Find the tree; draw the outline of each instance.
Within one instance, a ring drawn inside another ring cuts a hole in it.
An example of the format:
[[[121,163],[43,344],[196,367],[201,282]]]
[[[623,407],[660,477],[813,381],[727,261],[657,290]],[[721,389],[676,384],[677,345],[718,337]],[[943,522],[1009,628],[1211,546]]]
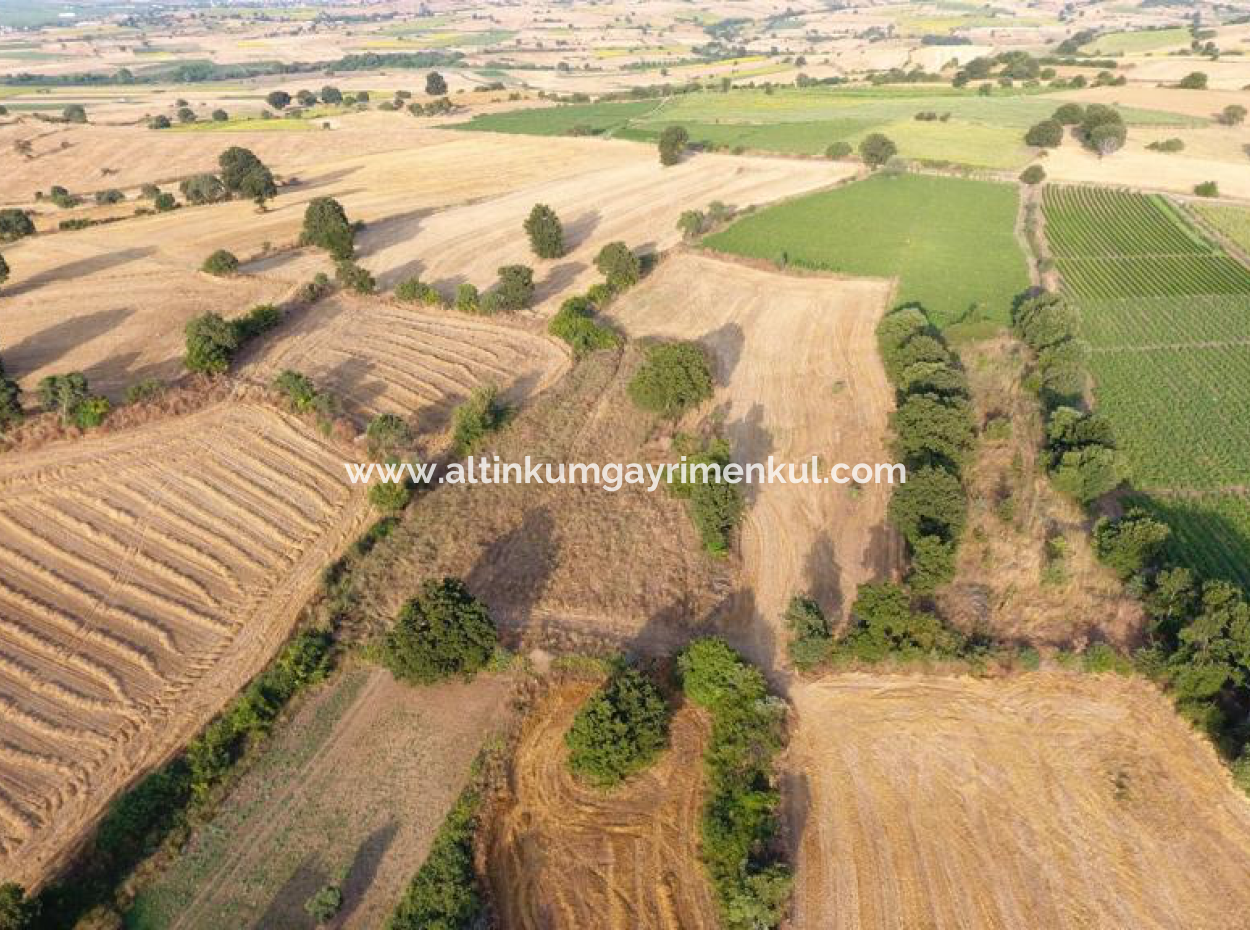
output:
[[[169,129],[171,126],[171,122],[167,116],[159,114],[150,119],[148,123],[148,128],[155,130]]]
[[[35,227],[29,215],[23,210],[16,208],[0,209],[0,241],[9,242],[14,241],[35,233]]]
[[[296,98],[302,107],[310,107],[315,106],[318,101],[317,95],[308,89],[301,89],[296,93]]]
[[[354,252],[354,231],[341,204],[333,198],[319,197],[309,202],[305,211],[300,240],[302,246],[312,245],[324,248],[338,262],[349,260]]]
[[[63,109],[62,113],[62,117],[66,122],[83,124],[87,122],[87,115],[83,106],[79,104],[70,104]]]
[[[663,166],[671,166],[676,164],[680,161],[689,141],[688,131],[684,127],[677,125],[669,125],[664,128],[659,137],[658,146],[660,161]]]
[[[953,541],[927,535],[910,541],[910,564],[907,576],[907,582],[915,593],[921,595],[932,595],[938,588],[952,580],[955,574],[955,561],[956,547]]]
[[[274,109],[280,111],[284,110],[291,102],[291,98],[290,94],[282,90],[274,90],[267,95],[266,102]]]
[[[1194,190],[1195,195],[1205,197],[1219,197],[1219,191],[1218,183],[1213,181],[1206,181],[1195,185]]]
[[[595,307],[586,296],[578,295],[565,300],[548,325],[548,332],[569,344],[575,356],[579,357],[593,351],[611,348],[618,344],[619,338],[610,327],[598,324],[593,319]]]
[[[39,912],[38,899],[28,899],[22,886],[12,882],[0,883],[0,930],[27,930],[32,927]]]
[[[325,924],[332,920],[341,910],[343,903],[343,895],[341,890],[337,885],[329,884],[322,887],[304,902],[304,910],[319,924]]]
[[[238,329],[218,314],[210,312],[190,320],[185,327],[186,352],[184,362],[185,366],[189,371],[216,375],[226,372],[240,343]]]
[[[1102,516],[1095,524],[1093,531],[1094,550],[1099,559],[1111,567],[1123,581],[1150,568],[1161,552],[1170,535],[1170,526],[1155,519],[1142,509],[1133,508],[1117,521]]]
[[[428,96],[436,97],[446,95],[448,91],[448,87],[446,81],[441,74],[435,71],[431,71],[426,75],[425,91]]]
[[[493,312],[513,312],[526,309],[532,301],[534,289],[532,268],[522,265],[509,265],[498,268],[499,277],[495,287],[489,295],[490,301],[489,310]]]
[[[1112,153],[1122,147],[1126,137],[1126,128],[1121,115],[1115,108],[1100,104],[1091,104],[1086,107],[1079,131],[1085,145],[1103,155]]]
[[[928,655],[952,655],[958,651],[958,639],[934,614],[912,610],[907,592],[901,585],[884,582],[861,585],[852,608],[852,627],[839,647],[840,651],[863,660],[876,661],[887,657],[916,658]]]
[[[1239,125],[1245,121],[1247,114],[1247,107],[1236,104],[1230,104],[1225,107],[1216,118],[1222,125],[1233,126]]]
[[[873,168],[884,165],[897,154],[897,147],[893,141],[883,134],[879,133],[871,133],[862,140],[859,146],[859,154],[864,163]]]
[[[1032,186],[1039,184],[1046,179],[1046,173],[1043,167],[1035,164],[1027,167],[1021,174],[1019,178],[1022,183]]]
[[[211,114],[211,119],[215,122],[226,122],[229,120],[229,116],[226,110],[218,108],[213,110]]]
[[[562,226],[556,213],[547,204],[535,204],[525,221],[523,227],[529,239],[532,251],[540,258],[545,259],[561,258],[565,250]]]
[[[98,191],[95,193],[94,198],[97,205],[105,206],[124,202],[126,198],[124,192],[116,188],[111,188]]]
[[[453,441],[459,455],[467,456],[476,452],[489,434],[499,429],[507,419],[507,408],[499,401],[497,388],[492,385],[481,385],[474,389],[467,400],[456,408],[453,415]]]
[[[888,519],[913,545],[923,537],[932,536],[945,540],[956,540],[962,531],[966,517],[967,499],[962,485],[957,476],[943,468],[923,467],[908,474],[908,480],[894,489],[888,505]]]
[[[825,154],[826,158],[833,160],[841,160],[849,158],[853,151],[853,148],[850,143],[844,140],[839,140],[826,147]]]
[[[23,412],[20,401],[21,391],[17,381],[6,376],[2,359],[0,359],[0,434],[23,419]]]
[[[613,671],[607,682],[579,709],[570,728],[565,735],[569,767],[578,778],[600,789],[611,788],[650,765],[667,744],[670,713],[667,702],[651,680],[635,668],[622,665]]]
[[[1080,104],[1074,103],[1065,103],[1058,107],[1051,118],[1065,126],[1071,126],[1080,124],[1084,117],[1084,109]]]
[[[975,432],[972,412],[968,403],[962,398],[939,397],[929,394],[913,394],[906,397],[890,415],[890,422],[894,435],[893,450],[909,464],[948,464],[958,469],[968,456],[975,444]]]
[[[1102,445],[1088,445],[1062,452],[1052,474],[1056,488],[1081,504],[1087,504],[1115,489],[1121,483],[1121,469],[1119,456],[1115,449]]]
[[[10,276],[10,269],[2,254],[0,254],[0,287],[7,282]]]
[[[61,421],[66,424],[72,421],[79,406],[89,398],[89,391],[87,379],[81,372],[73,372],[63,375],[48,375],[39,382],[38,389],[41,404],[49,410],[58,411]]]
[[[1206,89],[1208,85],[1208,76],[1202,72],[1191,72],[1181,79],[1178,83],[1178,87],[1184,89]]]
[[[177,111],[176,116],[179,122],[184,124],[188,124],[196,122],[197,117],[194,111],[188,107],[182,107]]]
[[[705,224],[705,217],[702,211],[691,209],[682,212],[677,223],[678,230],[682,233],[683,239],[692,240],[698,237],[703,231]]]
[[[153,205],[157,212],[163,213],[172,211],[178,207],[177,202],[173,194],[166,192],[160,192],[153,199]]]
[[[604,275],[608,286],[614,293],[620,293],[637,283],[641,275],[641,262],[623,241],[614,241],[603,246],[595,259],[596,268]]]
[[[1049,148],[1058,147],[1062,143],[1064,132],[1063,124],[1053,119],[1046,119],[1032,126],[1025,135],[1026,144],[1037,147]]]
[[[412,430],[403,418],[394,414],[380,414],[371,421],[366,430],[366,444],[371,458],[377,461],[385,461],[396,458],[411,451],[414,441]]]
[[[454,304],[456,310],[463,313],[478,313],[481,309],[481,300],[478,288],[470,282],[463,282],[458,286]]]
[[[220,178],[227,191],[247,197],[255,197],[257,186],[272,188],[267,196],[277,193],[272,174],[259,158],[249,150],[241,147],[234,146],[223,151],[219,157]]]
[[[204,204],[218,202],[227,198],[228,194],[223,183],[217,176],[210,174],[197,174],[183,180],[180,184],[180,190],[187,201],[193,204]]]
[[[343,103],[343,96],[340,90],[336,87],[330,85],[326,85],[321,89],[320,96],[322,103],[329,105],[337,105]]]
[[[828,658],[833,640],[832,628],[820,607],[811,597],[796,595],[791,600],[784,618],[790,633],[787,653],[795,666],[801,670],[808,670],[821,664]]]
[[[497,646],[498,634],[494,623],[485,607],[471,595],[460,580],[446,576],[440,580],[428,580],[422,584],[419,594],[404,605],[391,629],[385,635],[382,648],[383,661],[397,678],[420,684],[430,683],[456,675],[471,676],[486,665]]]
[[[276,182],[270,170],[262,164],[257,164],[243,177],[238,188],[238,193],[242,196],[254,200],[262,209],[266,201],[277,195],[277,187]]]
[[[629,383],[627,390],[633,402],[643,409],[675,419],[688,409],[712,397],[713,385],[711,366],[707,355],[701,346],[693,342],[673,342],[649,347],[646,358]]]
[[[204,272],[219,277],[232,276],[238,271],[239,261],[230,251],[219,249],[211,254],[204,262],[200,269]]]

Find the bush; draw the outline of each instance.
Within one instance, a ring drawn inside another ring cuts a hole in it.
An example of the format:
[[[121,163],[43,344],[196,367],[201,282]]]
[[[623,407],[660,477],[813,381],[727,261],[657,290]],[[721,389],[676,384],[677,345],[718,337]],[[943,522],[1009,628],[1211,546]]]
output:
[[[1245,121],[1247,114],[1247,107],[1237,104],[1231,104],[1224,107],[1222,111],[1217,115],[1217,121],[1223,125],[1230,126],[1236,126],[1241,124]]]
[[[817,603],[809,597],[796,595],[791,600],[785,615],[785,621],[790,633],[788,652],[790,659],[797,668],[806,671],[827,661],[833,641],[833,634],[827,619]]]
[[[1178,87],[1184,89],[1206,89],[1208,85],[1208,76],[1202,72],[1191,72],[1181,79],[1178,83]]]
[[[561,257],[565,251],[563,232],[559,218],[551,208],[544,204],[536,204],[524,222],[523,227],[529,239],[532,251],[541,259],[553,259]]]
[[[432,71],[426,75],[425,91],[428,96],[437,97],[447,94],[448,90],[447,83],[440,73]]]
[[[15,208],[0,209],[0,241],[9,242],[14,241],[35,233],[35,227],[29,215],[23,210]]]
[[[277,326],[283,319],[283,312],[274,305],[265,304],[253,307],[248,313],[233,321],[232,325],[235,331],[238,345],[240,346]]]
[[[137,404],[152,401],[162,396],[166,390],[166,383],[154,378],[146,378],[130,386],[126,392],[125,399],[125,404]]]
[[[10,269],[5,259],[0,254],[0,285],[6,283],[10,276]]]
[[[304,911],[319,924],[329,923],[339,912],[343,904],[343,895],[341,889],[336,885],[325,885],[304,902]]]
[[[407,302],[414,302],[429,306],[442,306],[444,302],[442,295],[433,286],[421,281],[419,277],[414,276],[400,283],[395,290],[395,295],[397,299]]]
[[[548,324],[548,333],[567,342],[576,358],[594,351],[612,348],[619,344],[619,338],[614,330],[593,320],[594,306],[585,296],[568,298]]]
[[[313,279],[303,285],[300,289],[297,296],[298,301],[307,304],[315,303],[330,292],[331,288],[330,280],[325,273],[319,272],[314,275]]]
[[[232,276],[237,272],[239,265],[239,259],[227,250],[217,250],[208,257],[200,267],[203,272],[216,276]]]
[[[827,146],[825,153],[826,158],[833,160],[844,160],[850,157],[854,150],[850,143],[843,140],[840,140]]]
[[[478,289],[472,283],[464,282],[458,286],[455,299],[455,309],[460,312],[467,313],[478,313],[481,309],[481,301]]]
[[[1030,186],[1039,184],[1045,180],[1046,176],[1044,168],[1040,165],[1030,165],[1023,171],[1019,177],[1020,181]]]
[[[0,930],[27,930],[33,926],[39,910],[36,900],[28,900],[22,886],[12,882],[0,883]]]
[[[101,206],[118,204],[126,200],[125,194],[120,190],[115,188],[98,191],[94,197],[96,203]]]
[[[185,366],[189,371],[211,374],[221,374],[228,370],[230,363],[239,344],[236,329],[219,315],[211,312],[190,320],[185,326],[186,347]]]
[[[1174,153],[1182,151],[1186,148],[1183,139],[1174,137],[1162,140],[1157,140],[1148,144],[1146,147],[1150,150],[1167,153]]]
[[[863,162],[873,168],[877,168],[885,164],[898,153],[896,144],[884,134],[878,133],[871,133],[860,142],[859,153]]]
[[[485,607],[471,596],[461,581],[448,577],[439,580],[428,580],[422,584],[419,594],[404,605],[391,629],[385,636],[382,648],[383,660],[397,678],[420,684],[430,683],[453,676],[470,677],[488,664],[497,644],[497,630]]]
[[[71,372],[64,375],[47,375],[38,383],[38,392],[41,404],[45,409],[58,413],[62,423],[67,425],[76,421],[79,409],[90,398],[88,381],[81,372]]]
[[[148,129],[157,130],[169,129],[172,124],[168,117],[164,115],[157,115],[148,120]]]
[[[949,657],[958,654],[961,644],[957,635],[945,627],[937,616],[927,612],[912,610],[908,593],[902,586],[888,582],[860,585],[852,610],[852,626],[836,648],[840,655],[864,661],[876,662],[889,657],[907,660],[928,657]]]
[[[406,480],[380,481],[372,484],[369,488],[368,497],[371,505],[384,513],[397,513],[405,508],[411,500],[413,489],[411,483]]]
[[[569,750],[568,765],[578,778],[598,788],[611,788],[650,765],[665,747],[668,739],[669,711],[667,703],[653,682],[635,668],[622,666],[616,669],[601,689],[580,708],[564,740]]]
[[[698,210],[687,210],[682,212],[677,222],[677,228],[682,234],[683,239],[692,240],[698,237],[704,230],[706,221],[703,212]]]
[[[83,124],[87,122],[87,115],[83,106],[78,104],[71,104],[63,108],[62,113],[62,117],[66,122]]]
[[[516,312],[529,307],[534,295],[533,270],[525,265],[509,265],[498,268],[499,278],[492,292],[488,295],[490,299],[486,307],[491,312]]]
[[[456,409],[453,415],[453,439],[456,450],[461,456],[468,456],[476,452],[489,434],[500,428],[507,420],[507,409],[499,402],[497,388],[492,385],[483,385],[474,389],[469,398]]]
[[[211,117],[212,121],[217,122],[227,122],[229,118],[228,112],[221,108],[212,110]]]
[[[366,443],[371,458],[377,461],[383,461],[395,458],[404,453],[411,451],[414,443],[414,436],[407,422],[400,416],[393,414],[379,414],[372,419],[366,430]]]
[[[1030,146],[1049,148],[1057,147],[1061,145],[1064,133],[1064,127],[1058,120],[1048,119],[1033,125],[1026,133],[1024,140]]]
[[[676,125],[668,125],[662,131],[658,140],[658,148],[660,161],[663,166],[671,166],[680,162],[689,142],[689,134],[684,127]]]
[[[706,450],[686,456],[689,480],[682,481],[678,472],[670,488],[674,495],[687,501],[690,514],[704,549],[714,555],[722,555],[729,550],[733,531],[741,520],[745,509],[740,487],[724,480],[723,468],[730,463],[729,448],[723,441],[713,441]]]
[[[97,427],[106,419],[111,410],[111,404],[104,396],[90,396],[75,406],[73,413],[73,422],[80,429],[86,430]]]
[[[313,381],[305,375],[296,371],[287,369],[281,372],[275,379],[273,383],[274,389],[284,397],[296,412],[304,412],[311,410],[316,399],[318,392]]]
[[[1080,124],[1084,118],[1084,109],[1080,104],[1074,103],[1065,103],[1058,107],[1055,111],[1052,117],[1053,120],[1065,126],[1071,126]]]
[[[954,578],[956,569],[956,546],[954,541],[931,535],[926,535],[909,541],[910,563],[907,576],[907,581],[912,591],[919,595],[926,596],[931,595]]]
[[[1170,528],[1165,524],[1152,518],[1144,510],[1133,509],[1116,521],[1105,517],[1098,520],[1093,529],[1094,550],[1099,559],[1113,569],[1122,580],[1127,580],[1153,566],[1170,535]]]
[[[1217,182],[1213,181],[1207,181],[1195,185],[1194,190],[1195,195],[1205,197],[1219,197],[1219,190]]]
[[[300,246],[317,246],[325,249],[336,262],[346,261],[353,256],[355,230],[348,220],[344,210],[337,200],[326,196],[312,199],[306,207],[300,239]]]
[[[228,195],[225,186],[217,176],[210,174],[198,174],[183,180],[179,185],[184,198],[190,203],[197,204],[215,203],[227,199]]]
[[[637,283],[641,275],[641,261],[622,241],[614,241],[603,246],[595,260],[595,266],[605,277],[608,287],[615,293],[620,293]]]
[[[373,294],[376,289],[376,282],[372,274],[363,267],[350,260],[341,260],[336,263],[336,281],[343,287],[361,294]]]
[[[482,897],[478,889],[473,850],[478,796],[473,790],[466,790],[458,799],[437,833],[429,853],[385,926],[385,930],[471,930],[479,925],[484,909]]]
[[[177,208],[178,205],[173,195],[167,192],[163,192],[157,194],[153,199],[153,206],[158,213],[170,212]]]
[[[674,419],[690,408],[713,397],[713,383],[711,367],[707,354],[699,344],[691,342],[677,342],[657,345],[649,348],[645,359],[629,383],[628,392],[635,404],[644,409]]]
[[[21,391],[17,381],[6,376],[2,360],[0,360],[0,434],[23,419],[23,412],[20,401]]]

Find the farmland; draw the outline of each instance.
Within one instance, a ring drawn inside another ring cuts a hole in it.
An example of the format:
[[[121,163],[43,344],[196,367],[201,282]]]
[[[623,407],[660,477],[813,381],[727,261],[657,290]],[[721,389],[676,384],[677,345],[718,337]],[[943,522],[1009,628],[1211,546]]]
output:
[[[1241,877],[1250,865],[1250,806],[1234,791],[1212,751],[1174,713],[1165,698],[1143,683],[1108,676],[1082,677],[1050,673],[1000,681],[930,676],[844,675],[820,681],[795,694],[801,724],[795,750],[805,775],[802,792],[805,802],[795,906],[795,926],[823,930],[870,927],[1003,928],[1040,925],[1057,930],[1112,926],[1162,930],[1184,925],[1232,930],[1250,899]]]
[[[704,244],[716,250],[841,274],[898,278],[897,302],[921,301],[940,324],[981,320],[1006,321],[1012,298],[1029,284],[1023,257],[1014,235],[1017,207],[1017,191],[1010,186],[975,180],[909,175],[898,177],[881,176],[763,210],[706,239]]]
[[[287,635],[289,624],[322,566],[360,519],[360,497],[341,481],[337,454],[296,422],[261,406],[215,405],[189,416],[63,448],[57,446],[0,466],[0,564],[4,569],[0,592],[4,651],[0,688],[5,711],[0,731],[6,749],[0,761],[0,863],[8,876],[37,877],[86,826],[128,774],[175,748],[261,666]]]
[[[1202,235],[1173,203],[1160,196],[1080,188],[1048,188],[1045,199],[1046,234],[1068,293],[1081,310],[1099,409],[1111,418],[1128,464],[1132,486],[1160,500],[1159,507],[1178,528],[1174,549],[1189,553],[1187,560],[1217,576],[1246,579],[1242,566],[1250,552],[1244,497],[1244,463],[1250,451],[1250,429],[1242,412],[1250,401],[1250,347],[1245,338],[1246,307],[1250,297],[1250,270]],[[1197,544],[1200,525],[1220,545]],[[1230,558],[1225,545],[1241,555]]]
[[[1192,203],[1191,208],[1199,218],[1227,237],[1236,246],[1245,252],[1250,253],[1250,208],[1219,204]]]

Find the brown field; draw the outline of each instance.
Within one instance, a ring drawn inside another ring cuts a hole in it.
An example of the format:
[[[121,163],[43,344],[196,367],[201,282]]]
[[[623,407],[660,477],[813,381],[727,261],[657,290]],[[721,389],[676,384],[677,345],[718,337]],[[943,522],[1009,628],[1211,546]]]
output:
[[[801,688],[793,695],[801,723],[791,753],[802,780],[795,784],[797,815],[801,815],[794,923],[797,928],[887,930],[1044,927],[1048,930],[1239,930],[1250,907],[1250,804],[1232,785],[1212,749],[1178,717],[1167,699],[1141,680],[1045,673],[998,681],[929,676],[839,675]]]
[[[826,475],[831,464],[888,461],[883,444],[891,395],[875,349],[875,327],[892,291],[889,282],[780,274],[700,254],[679,253],[663,261],[655,273],[613,307],[611,314],[633,336],[698,339],[714,354],[720,384],[715,402],[724,413],[725,433],[737,462],[805,462],[817,456]],[[889,487],[867,485],[856,495],[846,485],[743,485],[750,505],[742,535],[742,555],[749,588],[727,618],[742,631],[744,647],[766,668],[782,659],[777,647],[785,640],[779,621],[791,596],[807,590],[831,613],[845,616],[858,583],[888,574],[899,558],[898,545],[882,526]]]
[[[85,830],[115,791],[184,742],[264,663],[289,632],[290,623],[324,565],[361,522],[364,500],[342,480],[340,455],[297,422],[268,408],[244,404],[217,404],[191,415],[128,431],[54,446],[0,465],[0,646],[0,871],[12,880],[35,882]]]
[[[199,832],[172,867],[140,895],[131,917],[148,930],[218,930],[227,926],[312,930],[317,925],[302,909],[307,898],[329,881],[342,885],[345,905],[333,927],[356,930],[381,927],[426,855],[439,827],[469,775],[471,764],[489,733],[507,728],[509,679],[493,676],[420,688],[396,682],[386,670],[363,668],[346,672],[302,706],[227,799],[210,828]]]
[[[268,385],[282,369],[293,369],[310,376],[320,388],[330,390],[343,401],[345,413],[360,419],[382,412],[415,417],[416,428],[423,434],[438,432],[448,421],[451,409],[481,383],[495,383],[508,401],[515,403],[550,386],[568,369],[568,359],[562,343],[514,327],[449,311],[426,310],[378,300],[339,295],[312,306],[293,324],[282,329],[253,363],[240,368],[240,376]]]
[[[1144,134],[1142,138],[1130,138],[1124,149],[1104,159],[1071,144],[1052,150],[1043,164],[1051,180],[1168,191],[1189,194],[1197,183],[1216,181],[1223,196],[1250,200],[1250,163],[1239,163],[1219,158],[1167,154],[1146,150],[1145,143],[1151,139],[1175,136],[1186,137],[1186,131],[1154,131]],[[1231,134],[1236,130],[1223,130]]]
[[[503,930],[580,930],[591,927],[607,930],[712,930],[719,926],[715,904],[698,857],[702,773],[701,754],[710,729],[706,716],[689,706],[673,717],[670,747],[659,761],[618,788],[606,793],[580,785],[569,772],[564,736],[582,702],[595,690],[593,684],[561,685],[543,699],[527,721],[512,765],[509,794],[489,818],[484,841],[488,883]]]

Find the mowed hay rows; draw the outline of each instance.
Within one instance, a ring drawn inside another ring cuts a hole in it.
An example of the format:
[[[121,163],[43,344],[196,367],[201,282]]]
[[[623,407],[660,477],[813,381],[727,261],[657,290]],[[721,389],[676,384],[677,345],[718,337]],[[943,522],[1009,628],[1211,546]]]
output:
[[[887,282],[780,274],[698,254],[681,253],[665,260],[650,278],[612,307],[612,315],[632,336],[698,340],[713,354],[719,385],[717,403],[725,406],[725,431],[735,462],[809,463],[815,455],[826,475],[834,463],[884,462],[890,393],[876,351],[875,327],[891,292]],[[791,596],[807,589],[831,612],[843,613],[857,584],[888,572],[898,553],[882,526],[889,486],[867,485],[856,495],[845,485],[768,484],[742,487],[749,503],[741,548],[752,595],[736,616],[758,642],[757,661],[772,662],[769,652],[785,638],[779,629],[769,636]]]
[[[632,152],[647,154],[645,160],[620,163],[559,180],[532,185],[503,196],[406,222],[368,228],[358,238],[360,261],[378,277],[380,287],[390,288],[413,273],[449,292],[464,280],[484,289],[495,281],[498,267],[516,262],[535,266],[538,302],[560,297],[601,278],[593,266],[594,257],[605,243],[619,239],[636,250],[653,251],[673,246],[681,239],[675,224],[683,210],[704,208],[715,199],[738,208],[772,201],[831,184],[854,173],[849,165],[703,154],[671,167],[661,167],[650,149],[627,143],[600,143],[609,154],[623,146]],[[535,203],[545,203],[557,212],[564,226],[567,254],[548,262],[534,259],[521,226]],[[482,136],[483,141],[510,146],[517,137]]]
[[[792,757],[803,777],[795,926],[823,930],[884,930],[1045,927],[1049,930],[1175,930],[1233,930],[1243,927],[1250,902],[1250,803],[1234,789],[1212,750],[1177,716],[1166,698],[1141,680],[1048,673],[997,681],[923,676],[841,675],[801,687],[793,695],[800,721]]]
[[[424,309],[343,294],[317,304],[281,333],[256,361],[241,369],[242,376],[266,385],[284,368],[300,371],[343,400],[347,413],[363,418],[382,412],[416,417],[416,425],[423,433],[440,428],[449,420],[450,410],[480,384],[495,384],[510,401],[518,401],[553,384],[568,367],[567,353],[554,340],[517,328],[458,313]]]
[[[296,421],[263,406],[218,404],[188,416],[40,452],[0,466],[0,803],[0,873],[27,881],[37,880],[128,779],[178,745],[267,660],[289,630],[289,621],[312,580],[356,522],[364,501],[344,482],[339,456]]]
[[[560,686],[542,700],[526,724],[513,764],[510,794],[490,816],[486,830],[486,864],[491,892],[503,930],[580,930],[591,927],[607,930],[713,930],[718,926],[715,905],[698,856],[702,786],[701,753],[711,729],[705,717],[690,706],[679,711],[672,720],[671,745],[655,764],[609,793],[579,784],[568,769],[564,737],[579,707],[595,688],[584,683]]]

